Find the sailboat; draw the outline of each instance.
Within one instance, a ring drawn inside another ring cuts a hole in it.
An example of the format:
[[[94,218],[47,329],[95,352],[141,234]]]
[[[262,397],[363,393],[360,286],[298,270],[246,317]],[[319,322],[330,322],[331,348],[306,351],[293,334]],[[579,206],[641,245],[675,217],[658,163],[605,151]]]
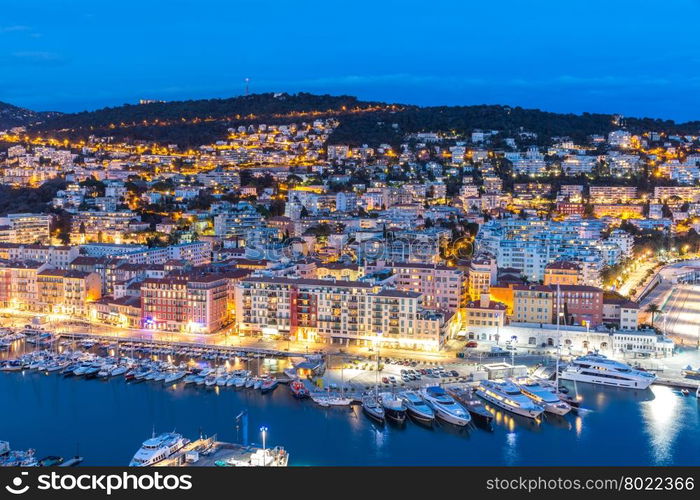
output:
[[[384,423],[385,419],[385,410],[378,395],[378,385],[380,361],[379,344],[377,346],[377,366],[375,372],[375,385],[373,393],[368,393],[362,397],[362,407],[364,412],[371,418],[380,423]]]
[[[563,313],[561,311],[561,301],[560,286],[558,283],[557,288],[557,347],[556,366],[554,374],[555,378],[554,383],[555,394],[558,396],[559,400],[568,405],[570,408],[575,410],[579,408],[580,404],[577,389],[576,381],[574,380],[575,397],[572,397],[564,393],[563,389],[559,384],[559,378],[560,374],[559,367],[561,342],[560,323],[560,319]]]

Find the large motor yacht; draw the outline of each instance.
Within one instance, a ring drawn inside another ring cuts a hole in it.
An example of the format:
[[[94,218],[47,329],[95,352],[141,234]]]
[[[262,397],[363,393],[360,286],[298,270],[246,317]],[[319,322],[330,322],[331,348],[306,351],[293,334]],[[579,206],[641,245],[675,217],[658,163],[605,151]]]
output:
[[[151,466],[156,464],[168,458],[186,445],[190,441],[176,433],[173,432],[169,433],[164,433],[146,440],[132,459],[129,465],[138,467]]]
[[[534,403],[531,399],[524,395],[516,385],[509,381],[499,381],[485,380],[480,382],[476,392],[477,395],[487,401],[503,409],[522,416],[530,418],[537,418],[544,412],[544,408]]]
[[[561,372],[560,379],[618,387],[637,389],[646,389],[657,379],[655,374],[635,369],[625,363],[611,359],[599,354],[589,354],[575,359]]]

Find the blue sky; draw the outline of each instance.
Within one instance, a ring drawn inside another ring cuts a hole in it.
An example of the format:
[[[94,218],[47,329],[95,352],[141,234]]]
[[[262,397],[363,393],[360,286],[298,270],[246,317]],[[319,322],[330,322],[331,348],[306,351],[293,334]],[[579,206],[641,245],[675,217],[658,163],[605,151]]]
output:
[[[72,0],[0,0],[0,100],[39,110],[79,111],[151,98],[168,100],[234,96],[244,92],[244,78],[249,77],[251,92],[275,91],[350,94],[361,98],[424,105],[457,104],[509,104],[561,112],[605,112],[683,120],[700,119],[700,38],[697,33],[700,5],[699,0],[672,0],[665,2],[614,0],[561,1],[377,0],[224,1],[208,0],[120,0],[116,2]]]

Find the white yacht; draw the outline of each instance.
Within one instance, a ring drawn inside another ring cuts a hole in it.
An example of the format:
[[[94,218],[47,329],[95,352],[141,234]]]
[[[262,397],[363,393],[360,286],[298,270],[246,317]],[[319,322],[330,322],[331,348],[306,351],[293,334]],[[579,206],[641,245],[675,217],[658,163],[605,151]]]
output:
[[[485,380],[480,382],[476,392],[477,395],[487,401],[501,408],[516,414],[530,418],[537,418],[544,412],[544,408],[536,404],[529,398],[521,392],[521,390],[510,381],[497,381]]]
[[[413,391],[404,391],[399,394],[408,410],[409,415],[420,422],[431,423],[435,420],[435,414],[433,410],[417,392]]]
[[[434,411],[436,416],[449,423],[460,426],[465,426],[470,423],[471,417],[468,411],[447,394],[443,388],[438,386],[434,386],[423,389],[422,396],[427,403]]]
[[[190,441],[176,433],[172,432],[170,433],[164,433],[146,440],[130,462],[129,466],[136,467],[152,466],[168,458],[186,445]]]
[[[637,389],[646,389],[657,379],[655,374],[631,368],[625,363],[611,359],[599,354],[590,354],[575,359],[564,369],[559,377],[560,379],[618,387]]]
[[[544,385],[532,379],[520,379],[515,382],[522,393],[538,405],[543,407],[546,412],[558,415],[565,415],[571,411],[571,406],[565,402],[561,400],[553,388]]]
[[[335,395],[324,392],[313,392],[310,396],[313,401],[323,407],[338,406],[346,406],[350,405],[354,401],[350,398],[344,397],[339,395]]]
[[[175,371],[177,372],[172,372],[168,373],[163,382],[165,386],[178,381],[186,376],[186,372],[182,371]]]

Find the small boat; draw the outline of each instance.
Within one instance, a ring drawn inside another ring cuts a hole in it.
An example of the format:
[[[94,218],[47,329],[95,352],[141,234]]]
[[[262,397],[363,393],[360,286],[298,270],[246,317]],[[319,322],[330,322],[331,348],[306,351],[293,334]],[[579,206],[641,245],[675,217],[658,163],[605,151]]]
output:
[[[119,376],[125,374],[128,370],[129,368],[125,365],[117,365],[111,370],[110,375],[110,376],[114,377]]]
[[[691,365],[687,365],[686,367],[681,370],[681,375],[686,378],[696,379],[700,379],[700,368],[696,369],[693,369]]]
[[[396,423],[401,424],[405,422],[407,412],[407,408],[399,397],[391,393],[382,393],[379,398],[383,407],[386,418]]]
[[[57,361],[49,364],[46,367],[46,371],[50,373],[58,371],[62,369],[62,368],[66,365],[62,363]]]
[[[239,376],[241,377],[236,377],[233,379],[234,385],[237,388],[242,388],[247,383],[247,379],[243,376]]]
[[[289,386],[293,396],[298,399],[304,399],[309,397],[310,393],[304,384],[298,380],[290,382]]]
[[[277,379],[270,378],[263,381],[260,387],[260,390],[262,394],[269,393],[267,392],[272,392],[277,387],[279,383]]]
[[[140,368],[134,372],[134,379],[137,380],[146,380],[147,375],[150,375],[151,371],[145,368]]]
[[[459,426],[467,426],[471,421],[471,417],[468,411],[460,405],[450,396],[446,392],[442,387],[436,386],[424,388],[422,396],[432,408],[440,419],[452,424]]]
[[[263,380],[259,378],[256,378],[254,382],[253,387],[255,390],[260,389],[263,383]]]
[[[219,386],[224,386],[226,385],[228,380],[229,380],[229,375],[227,374],[223,374],[216,379],[216,385]]]
[[[62,464],[64,460],[63,457],[57,456],[48,456],[38,460],[38,465],[42,467],[58,466]]]
[[[255,379],[252,377],[248,377],[245,381],[245,385],[244,383],[245,388],[252,388],[255,382]]]
[[[167,375],[163,381],[164,385],[168,385],[176,382],[185,377],[185,372],[181,371],[177,371],[179,372],[172,372]]]
[[[572,409],[573,412],[579,409],[581,401],[575,397],[572,397],[571,395],[560,392],[559,391],[558,396],[561,401],[569,405]]]
[[[77,366],[73,372],[73,375],[78,376],[83,376],[85,373],[90,367],[90,365],[85,363]]]
[[[63,377],[70,377],[74,376],[74,370],[78,368],[78,364],[72,363],[74,364],[70,364],[63,368],[64,369],[60,372],[62,373]]]
[[[421,423],[428,424],[432,424],[435,419],[435,414],[433,410],[417,392],[413,391],[405,391],[399,394],[402,399],[405,406],[410,417]]]
[[[77,455],[59,464],[59,467],[73,467],[78,465],[83,462],[84,458],[80,456]]]
[[[0,366],[0,371],[21,371],[23,368],[23,363],[20,362],[16,360],[12,360],[14,361],[9,361]]]
[[[188,385],[196,383],[198,377],[199,376],[195,374],[191,374],[184,377],[183,383],[186,385]]]
[[[100,367],[96,367],[92,366],[94,367],[90,367],[85,371],[84,375],[86,379],[91,379],[96,378],[100,370]]]
[[[383,407],[381,403],[376,396],[372,395],[365,395],[362,399],[362,407],[364,412],[372,419],[378,422],[383,424],[385,421],[385,412]]]
[[[340,406],[349,406],[354,401],[350,398],[333,395],[323,392],[315,392],[310,394],[311,399],[316,403],[323,407]]]

